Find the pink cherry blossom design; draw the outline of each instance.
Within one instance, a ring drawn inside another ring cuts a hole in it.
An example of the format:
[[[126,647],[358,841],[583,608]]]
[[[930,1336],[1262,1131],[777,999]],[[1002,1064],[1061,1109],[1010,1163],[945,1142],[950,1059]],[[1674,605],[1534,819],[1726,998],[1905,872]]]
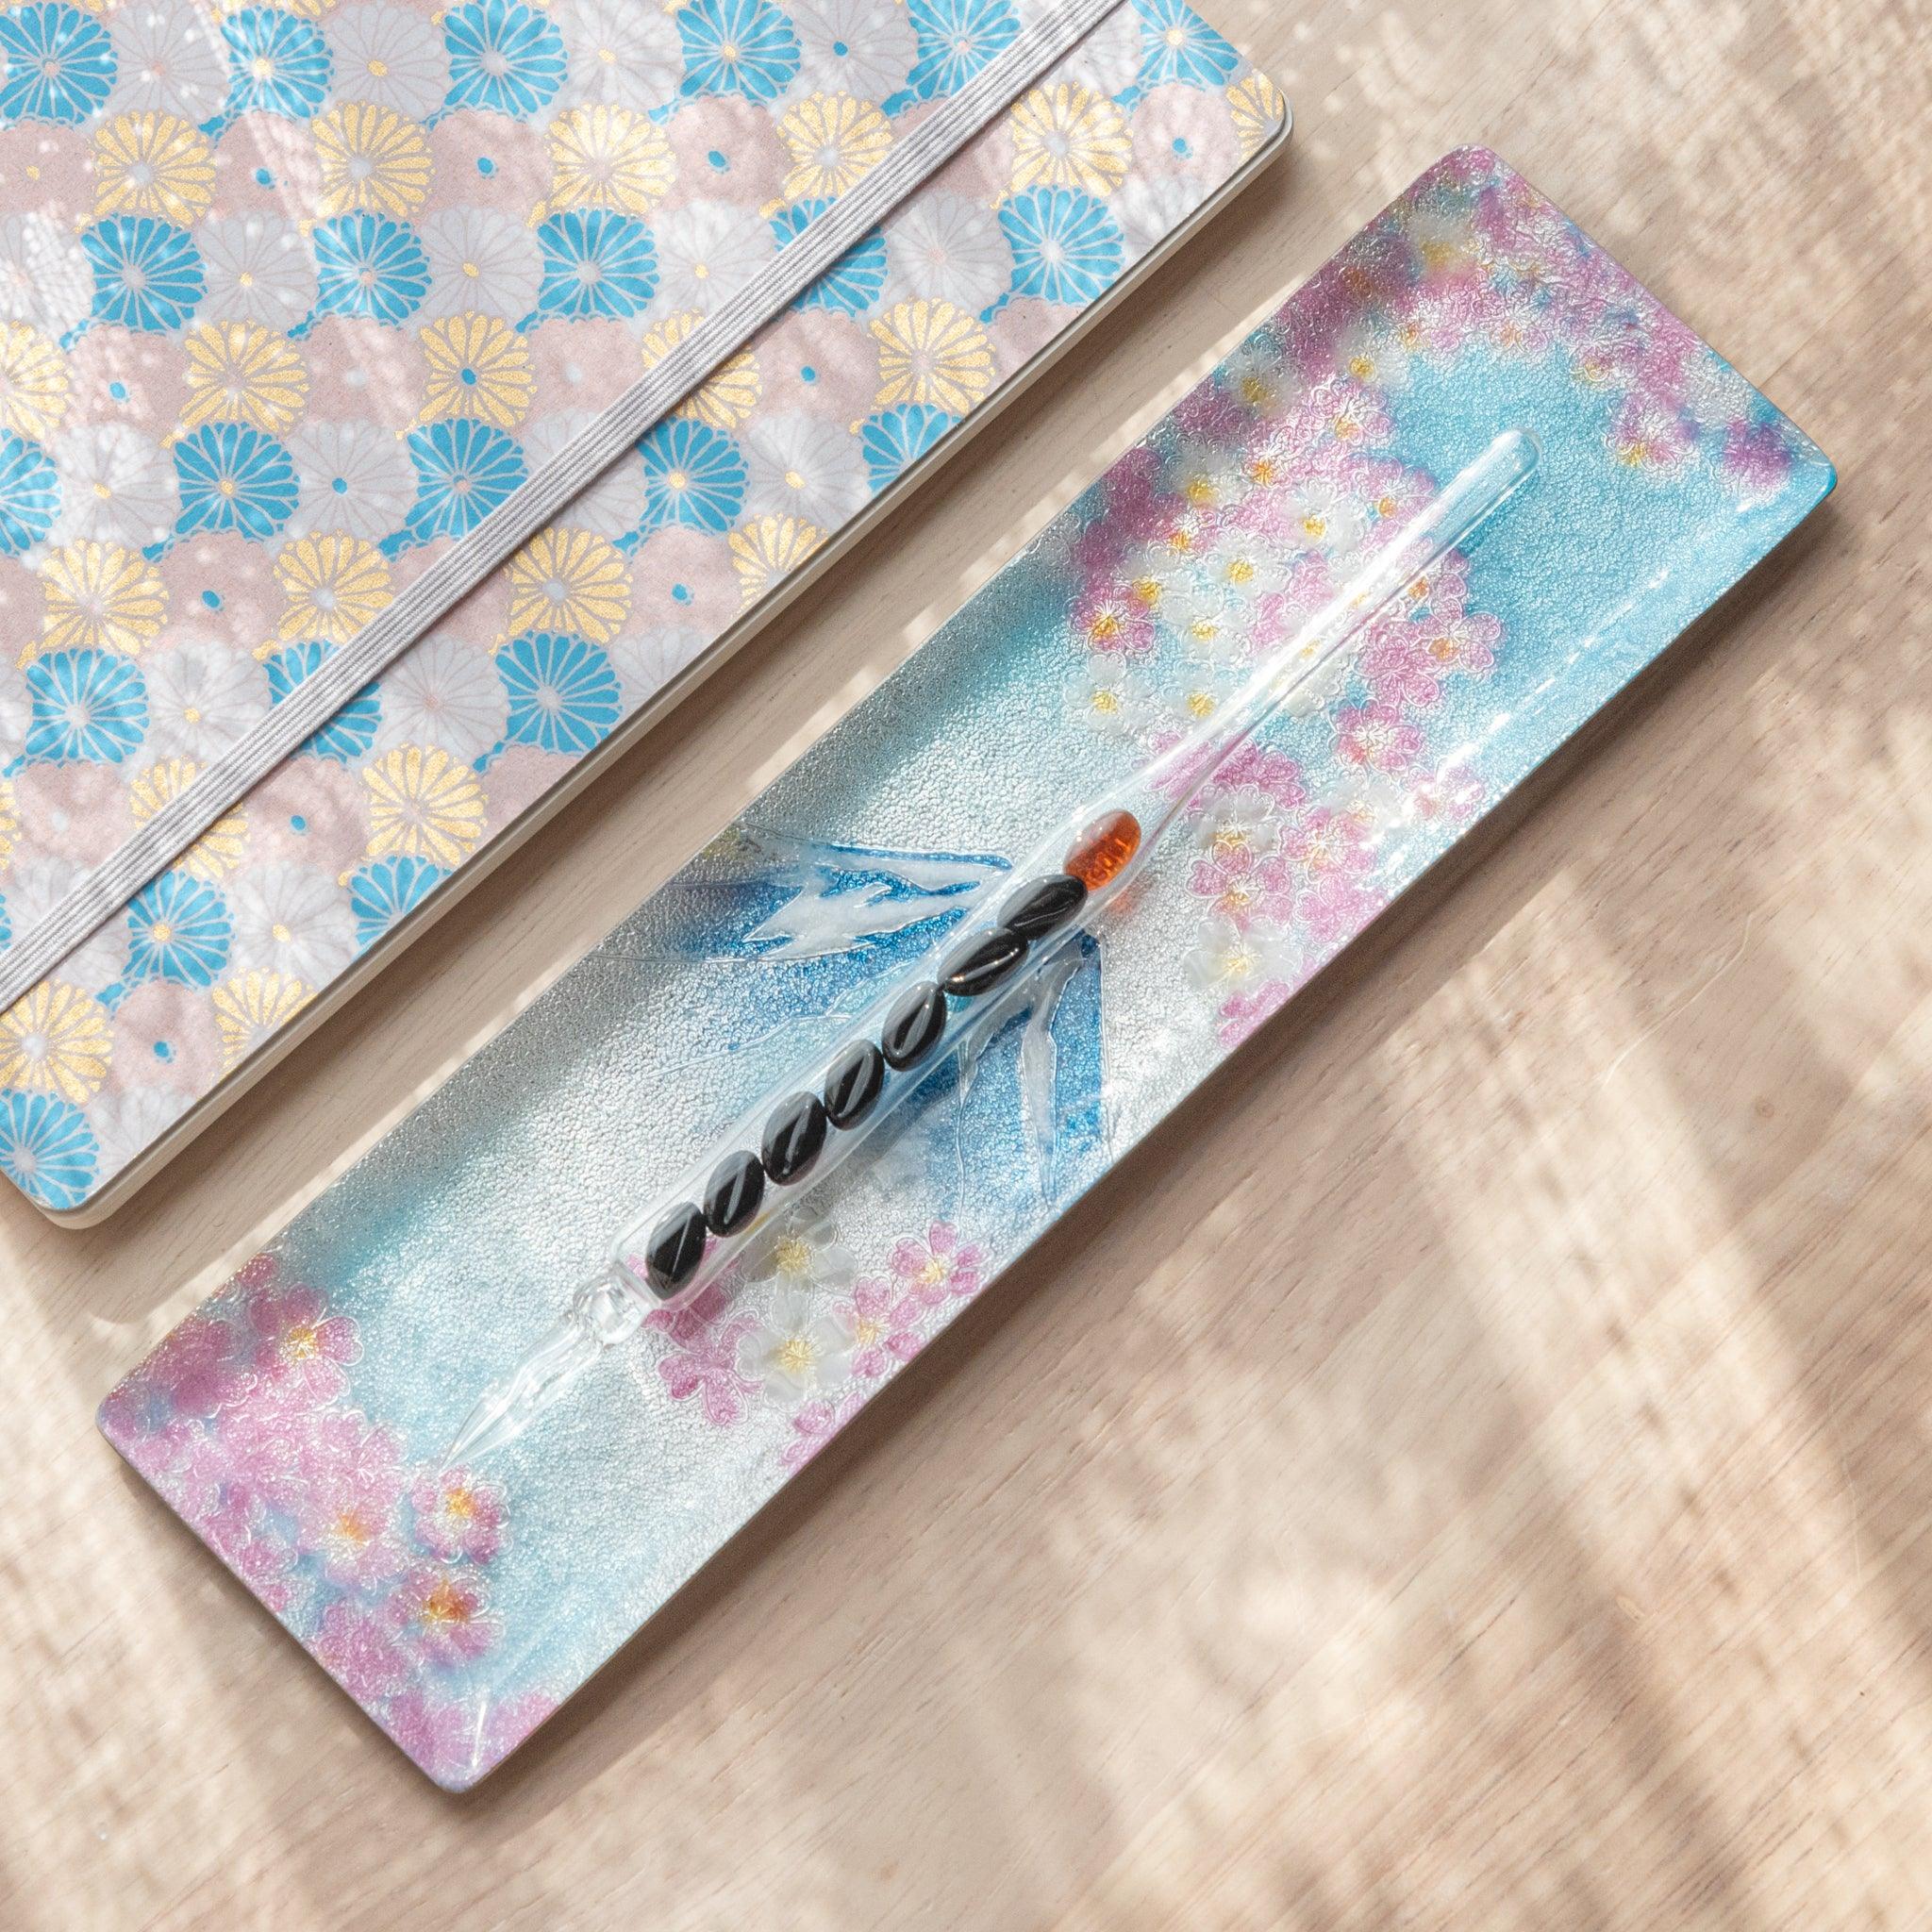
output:
[[[1449,621],[1463,614],[1468,603],[1469,560],[1462,552],[1452,552],[1437,561],[1426,575],[1408,587],[1402,613],[1391,621],[1391,635],[1399,632],[1405,624],[1411,626]]]
[[[723,1316],[730,1301],[721,1285],[714,1282],[691,1300],[675,1307],[656,1309],[646,1316],[642,1325],[647,1329],[666,1335],[676,1345],[685,1346],[700,1337]]]
[[[1223,446],[1240,437],[1249,423],[1249,413],[1210,376],[1182,397],[1174,409],[1174,422],[1178,434],[1191,441]]]
[[[1339,386],[1329,398],[1324,428],[1352,461],[1358,450],[1386,445],[1392,433],[1392,422],[1377,395],[1364,385],[1352,379]]]
[[[1465,274],[1434,277],[1417,291],[1407,307],[1407,321],[1420,353],[1431,361],[1446,362],[1481,331],[1486,306],[1486,289],[1482,282]]]
[[[1286,813],[1299,808],[1306,800],[1303,769],[1291,756],[1267,748],[1251,739],[1229,757],[1208,787],[1206,796],[1209,799],[1248,789],[1257,791]]]
[[[271,1286],[279,1274],[279,1258],[273,1254],[261,1253],[252,1258],[229,1280],[228,1289],[243,1294]]]
[[[1159,453],[1144,444],[1135,447],[1108,475],[1105,483],[1106,513],[1088,528],[1094,536],[1093,557],[1102,554],[1104,545],[1112,547],[1105,553],[1117,558],[1124,544],[1141,541],[1159,533],[1173,518],[1175,505],[1163,487]]]
[[[1411,784],[1408,795],[1411,813],[1420,821],[1453,824],[1466,823],[1477,814],[1486,793],[1482,778],[1464,762],[1447,763],[1440,772],[1420,776]]]
[[[313,1420],[302,1441],[296,1492],[292,1500],[298,1549],[319,1557],[325,1575],[334,1583],[367,1587],[396,1575],[408,1558],[397,1518],[404,1482],[398,1441],[392,1432],[353,1410],[327,1412]]]
[[[1441,616],[1424,626],[1423,648],[1431,661],[1443,675],[1454,674],[1482,676],[1491,672],[1502,632],[1500,621],[1487,613],[1461,613]]]
[[[1541,305],[1537,289],[1531,288],[1519,291],[1494,291],[1483,322],[1483,336],[1498,353],[1524,359],[1541,359],[1557,337],[1556,319],[1550,310]]]
[[[278,1613],[291,1607],[296,1599],[295,1552],[268,1518],[262,1491],[235,1468],[226,1441],[221,1436],[197,1430],[170,1468],[153,1478],[159,1492],[210,1548],[272,1610]]]
[[[682,1401],[696,1393],[706,1421],[715,1426],[734,1424],[745,1414],[747,1399],[761,1386],[758,1378],[744,1374],[738,1363],[740,1342],[758,1325],[748,1314],[728,1315],[728,1301],[714,1284],[683,1308],[653,1311],[643,1324],[670,1337],[674,1351],[658,1360],[658,1373],[673,1399]]]
[[[1571,350],[1571,369],[1577,379],[1593,388],[1625,390],[1634,382],[1642,354],[1641,337],[1620,320],[1602,316],[1574,339]]]
[[[462,1789],[475,1780],[482,1769],[480,1744],[483,1716],[467,1702],[439,1700],[414,1688],[391,1699],[376,1716],[395,1743],[432,1779],[448,1789]]]
[[[1072,624],[1074,640],[1083,649],[1104,657],[1141,658],[1152,649],[1155,640],[1155,629],[1151,608],[1126,588],[1107,584],[1085,592],[1075,605]]]
[[[910,1237],[901,1238],[889,1257],[889,1271],[905,1291],[924,1307],[938,1307],[949,1297],[965,1298],[978,1292],[985,1252],[979,1244],[962,1242],[957,1230],[947,1223],[934,1222],[923,1241]]]
[[[166,1467],[192,1431],[189,1422],[177,1417],[171,1398],[143,1368],[125,1377],[101,1403],[98,1420],[108,1440],[139,1471],[152,1478],[153,1471]]]
[[[161,1341],[140,1372],[166,1394],[178,1413],[207,1417],[239,1397],[254,1379],[236,1347],[237,1337],[227,1323],[205,1311],[190,1317]]]
[[[540,1690],[529,1690],[503,1700],[491,1700],[488,1707],[476,1774],[481,1775],[511,1752],[554,1713],[558,1707],[557,1698]]]
[[[1328,956],[1365,928],[1387,904],[1387,895],[1350,874],[1331,874],[1301,900],[1300,913],[1312,938],[1327,950]]]
[[[286,1617],[310,1594],[310,1583],[298,1570],[295,1553],[284,1538],[265,1525],[232,1534],[225,1527],[210,1534],[207,1540],[211,1550],[273,1614]]]
[[[1783,434],[1771,423],[1749,424],[1734,423],[1726,436],[1722,458],[1724,472],[1748,506],[1770,501],[1782,489],[1793,462],[1790,449]]]
[[[425,1564],[410,1568],[389,1597],[385,1608],[401,1639],[418,1655],[433,1665],[455,1666],[473,1661],[491,1649],[501,1634],[501,1620],[490,1609],[480,1573]]]
[[[1230,1050],[1242,1042],[1286,1004],[1296,988],[1286,981],[1274,979],[1228,997],[1220,1009],[1218,1030],[1222,1045]]]
[[[1355,876],[1373,869],[1376,857],[1360,824],[1346,812],[1320,806],[1283,831],[1281,852],[1309,891],[1318,888],[1330,878]]]
[[[916,1327],[923,1310],[919,1301],[893,1283],[874,1277],[858,1281],[839,1312],[856,1339],[852,1363],[853,1372],[865,1379],[877,1379],[915,1356],[924,1344]]]
[[[1304,633],[1311,618],[1334,598],[1336,587],[1325,558],[1310,552],[1300,559],[1283,589],[1264,594],[1257,603],[1253,622],[1253,645],[1256,657],[1264,657],[1282,649]],[[1270,492],[1268,514],[1256,514],[1244,520],[1257,535],[1286,551],[1293,545],[1289,529],[1298,522],[1291,497],[1286,492]]]
[[[501,1549],[504,1539],[505,1504],[501,1491],[461,1468],[419,1474],[408,1490],[417,1541],[429,1554],[446,1562],[463,1559],[481,1564],[490,1562]]]
[[[1212,849],[1197,858],[1190,874],[1190,890],[1208,902],[1209,909],[1226,918],[1241,930],[1258,921],[1284,924],[1292,913],[1294,869],[1279,857],[1257,857],[1250,848]]]
[[[1425,505],[1433,491],[1427,475],[1394,460],[1378,460],[1357,466],[1356,481],[1362,497],[1383,524],[1404,522]]]
[[[1337,715],[1337,755],[1346,765],[1389,774],[1407,769],[1423,750],[1423,734],[1391,705],[1380,704],[1342,708]]]
[[[252,1362],[258,1377],[283,1401],[297,1407],[321,1408],[340,1399],[348,1389],[345,1366],[360,1358],[361,1347],[355,1322],[343,1314],[328,1314],[325,1297],[314,1288],[297,1284],[279,1291],[264,1284],[249,1291],[245,1302],[249,1324],[258,1340]]]
[[[316,1419],[304,1411],[286,1407],[271,1399],[259,1402],[246,1401],[224,1414],[217,1424],[220,1443],[236,1475],[278,1507],[291,1508],[307,1489]]]
[[[308,1648],[317,1659],[356,1701],[366,1705],[400,1691],[409,1680],[412,1666],[390,1621],[343,1598],[329,1606]]]
[[[808,1464],[863,1407],[864,1397],[857,1393],[846,1393],[836,1404],[820,1399],[806,1403],[791,1418],[792,1436],[779,1455],[780,1465],[794,1473]]]
[[[1440,702],[1441,669],[1428,654],[1421,638],[1405,634],[1374,640],[1362,648],[1357,666],[1378,707],[1398,712],[1404,706],[1428,709]]]
[[[204,1431],[196,1431],[156,1484],[160,1493],[194,1530],[205,1537],[221,1529],[232,1534],[250,1524],[259,1515],[260,1491],[236,1471],[224,1442]]]
[[[1625,399],[1610,435],[1611,445],[1621,460],[1637,469],[1664,473],[1683,465],[1696,445],[1694,435],[1680,410],[1670,399],[1638,391]]]

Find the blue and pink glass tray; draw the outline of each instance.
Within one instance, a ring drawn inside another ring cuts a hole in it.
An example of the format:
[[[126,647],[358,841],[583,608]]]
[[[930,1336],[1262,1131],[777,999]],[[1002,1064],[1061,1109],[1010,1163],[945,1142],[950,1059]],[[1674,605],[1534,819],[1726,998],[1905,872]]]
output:
[[[1268,1053],[1267,1018],[1824,499],[1834,473],[1810,441],[1524,181],[1487,151],[1464,150],[1432,167],[726,830],[299,1216],[112,1391],[100,1414],[108,1440],[374,1720],[436,1781],[466,1788],[515,1748],[1076,1198],[1233,1052]],[[778,1210],[718,1272],[690,1275],[575,1368],[568,1391],[474,1453],[448,1458],[480,1398],[526,1362],[625,1232],[800,1067],[823,1066],[923,960],[1009,903],[1016,858],[1088,800],[1124,795],[1291,658],[1264,724],[1188,788],[1124,898],[1007,980],[985,1023],[946,1042],[853,1158],[765,1202]],[[1503,452],[1509,475],[1452,546],[1391,578],[1393,549]]]

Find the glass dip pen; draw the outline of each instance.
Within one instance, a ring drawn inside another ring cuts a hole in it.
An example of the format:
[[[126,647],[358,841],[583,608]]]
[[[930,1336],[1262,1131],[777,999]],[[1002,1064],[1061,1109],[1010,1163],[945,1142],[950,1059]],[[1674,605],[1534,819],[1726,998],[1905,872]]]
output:
[[[863,1012],[844,1044],[767,1092],[622,1233],[604,1270],[580,1286],[551,1330],[475,1404],[445,1455],[445,1466],[474,1462],[501,1449],[558,1402],[605,1350],[632,1339],[651,1309],[687,1306],[736,1263],[774,1222],[848,1158],[937,1068],[1009,1008],[987,997],[1047,965],[1099,924],[1148,865],[1161,840],[1209,779],[1300,688],[1360,641],[1374,622],[1444,555],[1463,544],[1536,474],[1541,453],[1528,431],[1505,430],[1367,559],[1338,593],[1261,662],[1228,702],[1137,774],[1083,803],[1009,873],[1019,883],[965,917],[946,938],[894,976],[892,987]]]

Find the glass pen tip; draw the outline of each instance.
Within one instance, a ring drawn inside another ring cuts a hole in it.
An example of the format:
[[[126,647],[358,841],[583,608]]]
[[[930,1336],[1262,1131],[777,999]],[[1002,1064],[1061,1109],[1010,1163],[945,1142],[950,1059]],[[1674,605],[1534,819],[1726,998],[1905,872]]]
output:
[[[439,1474],[493,1455],[522,1432],[522,1426],[511,1417],[509,1394],[505,1385],[493,1385],[473,1407],[444,1452],[439,1469]]]
[[[565,1395],[571,1386],[597,1358],[608,1341],[575,1301],[571,1308],[525,1356],[509,1376],[490,1386],[472,1408],[441,1460],[441,1471],[480,1461],[508,1446]]]

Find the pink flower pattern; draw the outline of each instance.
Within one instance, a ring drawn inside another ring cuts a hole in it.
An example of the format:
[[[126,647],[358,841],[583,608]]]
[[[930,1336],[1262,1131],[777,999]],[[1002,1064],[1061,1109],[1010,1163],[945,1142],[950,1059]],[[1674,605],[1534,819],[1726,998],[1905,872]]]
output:
[[[433,1664],[457,1665],[475,1660],[492,1648],[501,1631],[500,1621],[489,1607],[485,1587],[474,1568],[455,1569],[422,1563],[409,1569],[387,1600],[387,1608],[402,1640],[410,1650]]]
[[[351,1696],[366,1705],[400,1692],[409,1680],[411,1663],[390,1619],[345,1598],[335,1601],[325,1613],[310,1647],[318,1659]]]
[[[1287,923],[1293,904],[1293,869],[1279,857],[1258,857],[1247,848],[1222,848],[1198,857],[1190,874],[1190,890],[1207,903],[1211,911],[1230,921],[1242,930],[1263,921],[1277,925]]]
[[[934,1222],[924,1238],[905,1237],[894,1245],[889,1259],[889,1270],[904,1293],[924,1308],[937,1307],[950,1298],[969,1298],[981,1287],[985,1254],[980,1244],[962,1241],[958,1230],[944,1222]]]
[[[653,1311],[643,1325],[669,1338],[673,1347],[656,1363],[658,1374],[671,1397],[681,1402],[695,1395],[706,1421],[713,1426],[729,1426],[744,1418],[750,1399],[761,1386],[759,1379],[743,1372],[739,1359],[740,1343],[757,1325],[754,1318],[742,1312],[732,1314],[725,1288],[715,1284],[684,1308]]]
[[[474,1782],[553,1711],[558,1700],[539,1685],[502,1693],[475,1668],[503,1652],[505,1621],[491,1601],[491,1573],[509,1543],[509,1507],[502,1490],[468,1470],[410,1462],[396,1430],[352,1405],[351,1371],[362,1356],[358,1325],[308,1283],[283,1284],[274,1255],[257,1257],[221,1292],[165,1341],[102,1404],[102,1429],[227,1566],[431,1776],[456,1788]],[[893,1245],[886,1273],[860,1279],[836,1308],[854,1338],[853,1372],[864,1383],[880,1381],[924,1345],[929,1309],[977,1291],[986,1253],[946,1223]],[[708,1421],[721,1426],[743,1419],[760,1384],[738,1366],[738,1346],[756,1318],[732,1306],[743,1284],[725,1282],[683,1309],[654,1311],[644,1327],[661,1342],[658,1371],[672,1400],[696,1399]],[[865,1389],[808,1400],[786,1419],[773,1457],[787,1471],[799,1469],[858,1412]]]
[[[266,1282],[247,1294],[246,1303],[249,1324],[258,1341],[253,1366],[263,1383],[290,1405],[307,1409],[323,1407],[339,1399],[347,1387],[346,1367],[359,1357],[359,1343],[353,1322],[342,1316],[327,1315],[323,1296],[314,1288],[299,1285],[278,1290]]]
[[[292,1500],[298,1551],[318,1557],[325,1579],[342,1585],[371,1586],[385,1582],[403,1570],[408,1554],[397,1511],[406,1479],[394,1434],[355,1410],[335,1408],[320,1415],[301,1447]]]
[[[1217,1031],[1223,1046],[1230,1050],[1242,1042],[1288,1002],[1296,988],[1288,982],[1276,979],[1229,996],[1220,1009]]]
[[[1379,704],[1344,708],[1337,716],[1337,755],[1344,764],[1383,774],[1401,773],[1414,764],[1423,747],[1423,734],[1393,707]]]
[[[1219,372],[1177,406],[1172,426],[1104,478],[1074,551],[1083,590],[1067,625],[1076,678],[1099,643],[1094,622],[1148,665],[1156,695],[1133,734],[1150,755],[1169,748],[1182,734],[1159,694],[1158,633],[1120,622],[1143,578],[1181,575],[1228,533],[1244,533],[1288,570],[1241,603],[1233,620],[1208,632],[1217,664],[1251,662],[1289,643],[1433,492],[1438,481],[1396,458],[1391,398],[1419,365],[1444,366],[1469,350],[1552,366],[1607,397],[1605,442],[1613,460],[1657,478],[1703,464],[1744,505],[1774,497],[1794,461],[1785,427],[1639,285],[1492,156],[1473,149],[1449,157],[1337,257]],[[1374,823],[1460,824],[1481,807],[1481,774],[1464,766],[1441,775],[1428,769],[1424,724],[1457,681],[1489,677],[1504,641],[1498,619],[1471,605],[1468,559],[1453,553],[1378,617],[1312,705],[1328,715],[1332,761],[1374,809],[1352,827],[1309,808],[1302,765],[1263,733],[1214,777],[1208,795],[1249,788],[1274,800],[1284,858],[1223,855],[1192,861],[1185,879],[1201,919],[1287,941],[1304,978],[1374,917],[1388,898]],[[1233,1044],[1288,995],[1285,981],[1212,994],[1221,1039]],[[1243,488],[1187,490],[1204,445],[1228,452]]]
[[[234,1332],[225,1324],[200,1313],[190,1318],[166,1336],[148,1361],[150,1383],[165,1396],[178,1414],[208,1417],[225,1404],[234,1402],[253,1384],[253,1375],[237,1362]]]
[[[463,1471],[409,1465],[396,1431],[351,1406],[350,1371],[361,1357],[357,1324],[308,1284],[283,1284],[274,1255],[255,1258],[224,1291],[172,1334],[102,1405],[103,1430],[222,1559],[432,1775],[465,1783],[514,1746],[556,1704],[535,1687],[505,1700],[468,1689],[466,1673],[498,1648],[503,1633],[486,1578],[508,1542],[508,1508],[501,1491]]]
[[[840,1312],[854,1335],[853,1372],[860,1377],[874,1381],[890,1374],[895,1367],[912,1358],[924,1343],[918,1325],[924,1307],[895,1281],[872,1278],[858,1281]]]
[[[502,1550],[504,1540],[505,1506],[501,1491],[461,1468],[419,1474],[410,1486],[409,1497],[417,1541],[433,1556],[444,1561],[465,1560],[486,1565]]]
[[[791,1436],[779,1454],[780,1464],[789,1472],[795,1473],[812,1459],[858,1411],[865,1400],[862,1394],[847,1393],[835,1402],[823,1399],[809,1400],[795,1412],[791,1421]]]

